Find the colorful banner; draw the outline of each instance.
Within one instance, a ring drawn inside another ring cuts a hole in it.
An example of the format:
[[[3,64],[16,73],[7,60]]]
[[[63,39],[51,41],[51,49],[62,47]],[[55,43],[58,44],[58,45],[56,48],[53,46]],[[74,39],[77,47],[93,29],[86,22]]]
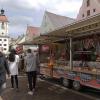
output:
[[[18,54],[23,52],[23,46],[21,45],[16,47],[16,51]]]

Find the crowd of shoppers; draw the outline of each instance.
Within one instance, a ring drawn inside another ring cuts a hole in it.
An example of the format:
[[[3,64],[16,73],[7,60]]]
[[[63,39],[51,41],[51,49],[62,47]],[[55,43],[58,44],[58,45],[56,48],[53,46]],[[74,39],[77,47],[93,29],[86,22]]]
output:
[[[11,80],[11,89],[16,89],[18,92],[19,88],[18,73],[19,65],[20,61],[22,61],[16,51],[17,50],[12,49],[10,52],[10,53],[7,58],[5,57],[3,53],[3,49],[1,47],[0,49],[0,94],[2,91],[2,89],[3,91],[5,87],[6,89],[6,73],[8,74],[8,78],[9,76]],[[37,52],[32,52],[31,48],[30,50],[29,48],[26,52],[26,54],[27,55],[23,56],[23,60],[24,60],[21,65],[22,66],[21,68],[25,69],[25,73],[26,71],[29,86],[29,90],[28,94],[33,95],[35,90],[36,85],[37,73],[38,69],[39,71],[39,57]]]

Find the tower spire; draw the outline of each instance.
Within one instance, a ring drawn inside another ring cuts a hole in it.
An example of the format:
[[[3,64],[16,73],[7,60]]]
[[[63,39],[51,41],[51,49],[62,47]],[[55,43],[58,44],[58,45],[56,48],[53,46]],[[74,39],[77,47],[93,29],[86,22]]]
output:
[[[4,15],[4,11],[5,12],[2,7],[1,11],[1,15]]]

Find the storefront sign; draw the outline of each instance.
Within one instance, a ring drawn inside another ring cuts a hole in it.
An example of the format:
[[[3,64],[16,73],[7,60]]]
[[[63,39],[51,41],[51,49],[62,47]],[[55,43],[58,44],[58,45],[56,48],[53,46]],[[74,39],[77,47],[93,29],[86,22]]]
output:
[[[22,53],[23,51],[23,46],[20,46],[16,47],[17,54],[18,53]]]

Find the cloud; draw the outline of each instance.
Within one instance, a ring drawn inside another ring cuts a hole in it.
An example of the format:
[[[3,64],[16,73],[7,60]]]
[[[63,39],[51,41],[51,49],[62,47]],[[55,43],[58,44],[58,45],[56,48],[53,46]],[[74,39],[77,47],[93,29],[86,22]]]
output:
[[[64,0],[58,4],[55,5],[55,9],[59,12],[63,13],[66,12],[75,12],[79,9],[80,5],[80,2],[75,2],[77,1],[72,2],[74,1],[68,1],[66,4]]]
[[[18,35],[23,33],[27,30],[26,29],[27,24],[36,26],[40,26],[42,21],[43,15],[45,10],[47,10],[54,13],[66,16],[73,17],[75,18],[77,14],[82,3],[82,0],[0,0],[0,6],[4,8],[6,12],[4,13],[8,16],[9,24],[9,33],[13,35],[15,35],[15,32],[17,36]]]
[[[10,36],[15,38],[22,34],[25,34],[26,29],[25,31],[26,26],[22,26],[18,25],[19,26],[9,26],[9,29],[10,33],[9,34]],[[19,29],[20,31],[21,32],[18,31]]]
[[[17,25],[17,26],[20,25],[23,26],[23,24],[25,25],[27,23],[28,24],[28,23],[32,23],[33,22],[33,18],[32,17],[27,17],[27,16],[17,16],[17,19],[16,19],[16,16],[12,17],[11,19],[13,20],[11,20],[11,24],[9,25],[14,26],[15,25],[16,26]],[[16,19],[16,20],[15,19]]]

